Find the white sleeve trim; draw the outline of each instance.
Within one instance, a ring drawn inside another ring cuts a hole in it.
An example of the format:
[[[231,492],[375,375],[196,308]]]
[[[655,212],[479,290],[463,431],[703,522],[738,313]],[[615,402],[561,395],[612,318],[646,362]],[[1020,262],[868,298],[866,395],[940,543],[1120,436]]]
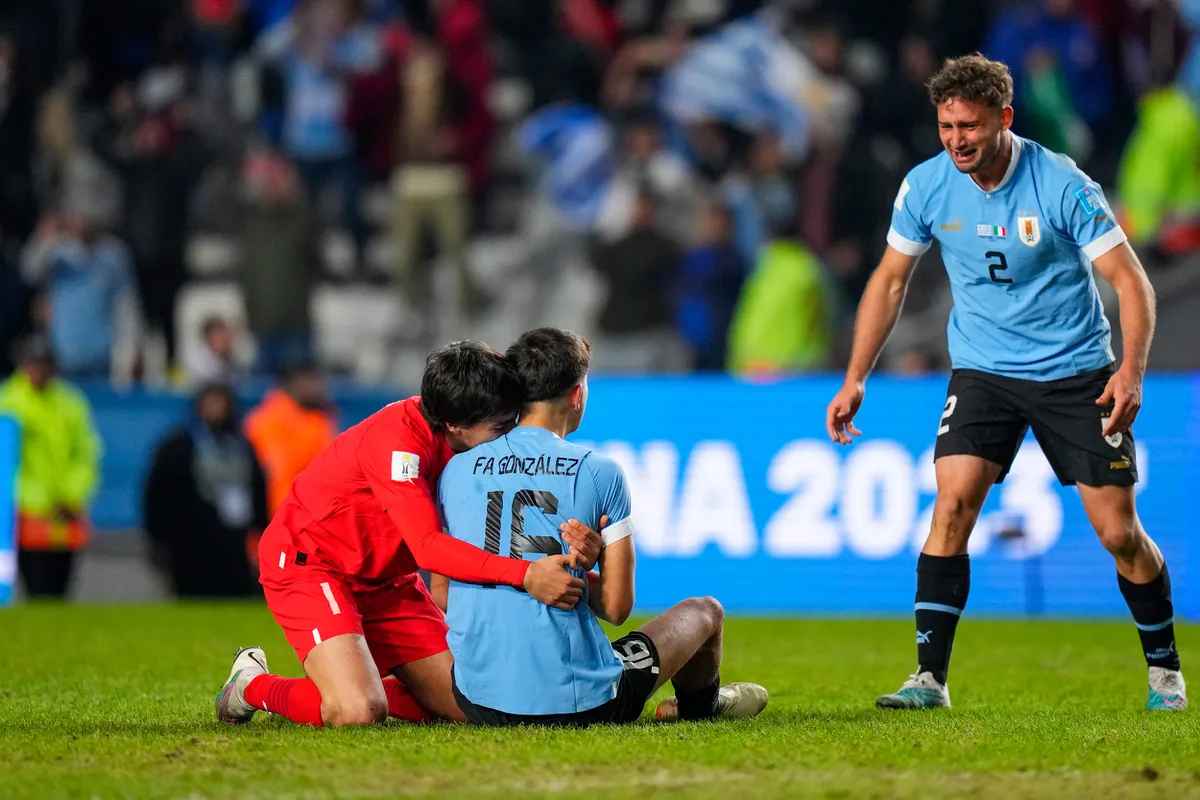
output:
[[[887,243],[892,247],[903,254],[916,257],[925,253],[931,247],[931,242],[920,243],[908,239],[899,234],[894,228],[889,228],[887,236]]]
[[[1117,226],[1081,248],[1082,252],[1090,261],[1094,261],[1127,240],[1127,236],[1121,227]]]
[[[628,517],[616,523],[611,523],[604,528],[601,532],[605,547],[634,534],[634,525],[632,517]]]

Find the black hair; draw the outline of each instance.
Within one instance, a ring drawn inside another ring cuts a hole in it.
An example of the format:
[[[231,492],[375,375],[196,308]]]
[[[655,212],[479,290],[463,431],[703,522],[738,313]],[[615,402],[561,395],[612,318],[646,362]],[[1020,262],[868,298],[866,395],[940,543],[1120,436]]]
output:
[[[421,384],[421,412],[434,432],[443,432],[448,425],[464,427],[507,415],[516,416],[521,406],[521,383],[514,368],[502,354],[479,341],[467,340],[453,342],[430,353],[427,358]]]
[[[551,327],[541,327],[522,334],[507,350],[506,357],[519,375],[525,404],[558,399],[583,380],[588,371],[591,353],[590,343],[583,337],[571,332]]]

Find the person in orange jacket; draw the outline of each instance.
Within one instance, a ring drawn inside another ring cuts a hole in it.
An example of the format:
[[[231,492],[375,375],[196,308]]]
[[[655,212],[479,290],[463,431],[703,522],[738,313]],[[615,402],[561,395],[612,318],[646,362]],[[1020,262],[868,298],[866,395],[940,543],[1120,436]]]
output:
[[[245,431],[267,476],[268,511],[273,515],[287,494],[294,479],[338,435],[337,422],[322,373],[316,367],[305,365],[291,368],[284,376],[279,387],[268,392],[246,418]]]

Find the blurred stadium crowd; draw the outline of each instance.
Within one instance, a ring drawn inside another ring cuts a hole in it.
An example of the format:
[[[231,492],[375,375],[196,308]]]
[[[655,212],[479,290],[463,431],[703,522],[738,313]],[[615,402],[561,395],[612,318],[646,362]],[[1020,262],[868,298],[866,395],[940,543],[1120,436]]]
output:
[[[597,339],[596,372],[724,370],[774,374],[837,368],[845,356],[852,308],[882,245],[896,188],[907,169],[939,150],[935,119],[921,87],[944,57],[979,49],[1012,65],[1017,89],[1017,131],[1072,156],[1106,188],[1158,284],[1164,274],[1189,286],[1200,204],[1200,59],[1191,56],[1196,0],[974,0],[279,0],[47,0],[7,3],[0,17],[0,350],[9,371],[13,343],[34,330],[49,336],[61,373],[68,378],[177,385],[281,373],[290,365],[313,364],[363,380],[411,385],[422,355],[436,341],[469,334],[502,343],[534,323],[565,324]],[[940,269],[922,269],[885,367],[914,373],[945,367],[942,328],[948,297]]]
[[[0,372],[0,411],[19,419],[24,439],[18,494],[19,567],[27,594],[59,596],[66,590],[75,554],[91,537],[88,509],[100,481],[101,451],[119,449],[140,489],[140,516],[153,560],[178,595],[255,594],[246,553],[292,480],[344,423],[330,403],[330,376],[359,384],[414,386],[427,350],[446,339],[473,336],[502,347],[529,326],[561,324],[594,340],[594,373],[721,372],[756,377],[839,369],[848,353],[853,310],[882,247],[897,187],[910,167],[939,151],[938,128],[922,87],[944,58],[979,49],[1013,67],[1019,132],[1073,157],[1105,188],[1158,288],[1160,319],[1152,367],[1196,370],[1200,293],[1200,53],[1192,47],[1200,0],[441,0],[41,0],[0,3]],[[137,384],[192,393],[191,413],[150,452],[134,455],[101,438],[87,402]],[[918,274],[882,367],[918,375],[947,368],[944,327],[951,297],[935,252]],[[242,421],[238,397],[259,403]]]

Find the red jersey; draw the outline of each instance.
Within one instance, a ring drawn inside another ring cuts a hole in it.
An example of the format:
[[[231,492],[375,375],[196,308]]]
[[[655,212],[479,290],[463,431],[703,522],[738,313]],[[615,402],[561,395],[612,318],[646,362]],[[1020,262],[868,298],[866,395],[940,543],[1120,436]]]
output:
[[[493,555],[443,534],[435,502],[437,481],[453,453],[443,435],[434,433],[420,412],[418,396],[385,407],[338,437],[297,476],[271,524],[288,532],[292,544],[308,560],[344,577],[350,583],[374,585],[391,583],[422,568],[463,582],[521,585],[530,562]]]

